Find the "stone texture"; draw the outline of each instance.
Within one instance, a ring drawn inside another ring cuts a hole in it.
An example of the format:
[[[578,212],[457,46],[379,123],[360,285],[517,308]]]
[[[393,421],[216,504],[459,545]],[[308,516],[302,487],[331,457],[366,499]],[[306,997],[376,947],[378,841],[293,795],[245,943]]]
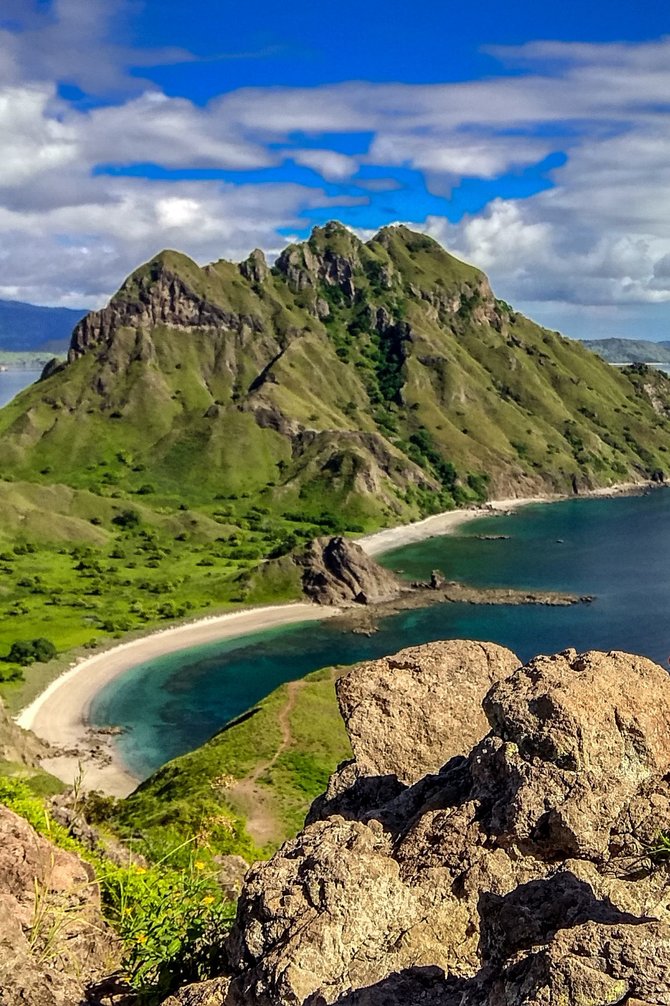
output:
[[[99,894],[92,870],[74,854],[59,849],[37,834],[26,821],[0,805],[0,1006],[77,1006],[98,1001],[87,993],[90,987],[116,965],[117,947],[100,913]]]
[[[492,730],[463,757],[458,755],[477,715],[486,671],[472,644],[462,644],[462,679],[467,679],[467,652],[480,685],[466,690],[460,720],[451,708],[455,736],[449,737],[440,711],[446,700],[439,671],[452,644],[431,644],[367,666],[341,685],[340,697],[355,751],[367,771],[388,772],[387,803],[379,805],[380,788],[348,815],[315,819],[267,863],[255,865],[247,877],[233,930],[227,944],[228,977],[202,989],[210,998],[199,999],[197,987],[171,1000],[172,1006],[326,1006],[334,1003],[361,1006],[601,1006],[618,1003],[670,1006],[670,903],[667,866],[650,858],[650,847],[670,822],[670,676],[649,660],[618,653],[563,653],[514,669],[514,656],[499,648],[489,650],[492,683],[482,703]],[[416,736],[416,752],[406,741]]]
[[[358,544],[348,539],[339,537],[315,539],[298,561],[303,569],[302,582],[304,594],[312,600],[323,605],[362,604],[374,604],[397,596],[402,588],[396,577],[369,557]]]
[[[488,723],[480,704],[494,682],[513,673],[522,662],[509,650],[497,644],[452,640],[406,649],[394,655],[359,665],[336,682],[337,698],[358,766],[368,775],[395,775],[402,783],[413,784],[428,772],[435,772],[455,755],[465,755],[488,731]]]

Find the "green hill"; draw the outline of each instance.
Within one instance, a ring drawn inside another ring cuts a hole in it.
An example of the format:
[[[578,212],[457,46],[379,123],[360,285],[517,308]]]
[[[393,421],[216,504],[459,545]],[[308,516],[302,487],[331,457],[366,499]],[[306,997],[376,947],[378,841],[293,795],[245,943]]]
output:
[[[670,429],[670,380],[644,366],[617,371],[578,343],[540,327],[494,296],[484,274],[454,258],[432,239],[402,227],[385,228],[366,244],[336,222],[285,249],[271,269],[259,251],[240,264],[220,261],[202,268],[178,252],[164,251],[131,275],[104,310],[87,315],[74,329],[67,362],[48,367],[47,375],[0,411],[0,647],[29,637],[37,622],[62,651],[226,604],[295,596],[297,577],[257,578],[253,574],[264,556],[285,554],[306,539],[328,532],[356,532],[406,521],[488,496],[527,495],[548,491],[570,492],[629,479],[664,478]]]
[[[270,270],[259,252],[239,266],[223,261],[201,268],[180,253],[164,252],[134,273],[103,311],[89,315],[75,329],[67,363],[0,413],[4,471],[33,481],[48,466],[47,477],[79,488],[94,489],[104,467],[106,481],[132,491],[150,479],[158,492],[206,500],[219,491],[265,498],[274,509],[313,511],[325,502],[367,523],[407,519],[433,507],[483,495],[597,485],[663,468],[662,448],[667,440],[666,382],[655,373],[642,381],[612,371],[578,344],[537,326],[494,297],[483,273],[449,256],[434,240],[401,227],[385,229],[365,245],[338,223],[316,229],[307,243],[287,248]]]

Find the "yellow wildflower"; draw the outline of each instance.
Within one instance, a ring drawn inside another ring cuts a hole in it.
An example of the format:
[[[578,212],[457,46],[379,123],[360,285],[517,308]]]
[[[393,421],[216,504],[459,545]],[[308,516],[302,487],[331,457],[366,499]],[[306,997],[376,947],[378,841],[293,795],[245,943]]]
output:
[[[145,867],[141,866],[137,866],[136,869],[136,873],[139,874],[145,874],[147,873],[147,869]]]
[[[200,860],[196,860],[194,864],[195,868],[199,870],[204,870],[206,865],[204,861]]]
[[[202,904],[206,906],[208,906],[214,903],[215,899],[213,896],[210,895],[206,896],[202,899]]]
[[[136,941],[141,944],[142,944],[146,943],[147,939],[147,937],[145,933],[139,932],[136,937]]]

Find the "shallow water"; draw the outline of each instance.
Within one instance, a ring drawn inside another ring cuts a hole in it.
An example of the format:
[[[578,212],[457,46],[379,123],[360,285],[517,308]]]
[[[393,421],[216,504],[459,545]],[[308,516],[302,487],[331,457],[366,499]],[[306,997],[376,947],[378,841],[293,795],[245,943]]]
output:
[[[457,536],[435,538],[388,553],[382,561],[410,578],[428,577],[432,569],[442,569],[449,579],[463,579],[478,585],[502,585],[597,595],[594,604],[567,608],[446,604],[401,613],[382,620],[377,634],[367,637],[341,631],[328,621],[287,627],[174,654],[136,668],[107,686],[97,697],[91,713],[97,725],[120,724],[129,729],[119,740],[120,751],[129,768],[142,778],[170,758],[200,745],[224,724],[284,682],[326,665],[348,663],[393,652],[403,647],[441,638],[468,638],[497,641],[512,648],[524,660],[540,652],[552,652],[568,647],[631,650],[667,664],[670,648],[670,491],[660,490],[644,497],[576,500],[524,508],[512,516],[490,517],[466,525]],[[510,534],[510,540],[480,541],[476,534]]]

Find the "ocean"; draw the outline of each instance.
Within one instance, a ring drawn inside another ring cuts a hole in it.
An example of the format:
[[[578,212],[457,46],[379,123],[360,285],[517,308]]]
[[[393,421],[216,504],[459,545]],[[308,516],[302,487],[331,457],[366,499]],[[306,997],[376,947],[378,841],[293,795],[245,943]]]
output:
[[[7,404],[13,398],[22,390],[30,384],[36,381],[40,377],[41,371],[29,369],[16,369],[18,370],[0,371],[0,407]]]
[[[567,608],[526,606],[483,606],[445,603],[400,613],[381,620],[378,632],[369,637],[343,631],[328,621],[304,623],[176,653],[133,669],[99,693],[90,712],[96,726],[121,725],[128,731],[118,738],[120,752],[128,767],[142,779],[171,758],[194,748],[282,683],[324,666],[344,665],[394,652],[404,647],[438,639],[463,638],[495,641],[510,647],[524,661],[537,654],[555,652],[568,647],[626,650],[646,655],[666,666],[670,652],[670,492],[661,489],[646,496],[574,500],[528,506],[512,515],[480,519],[461,527],[458,535],[435,538],[395,550],[383,557],[384,564],[412,579],[427,577],[434,568],[443,571],[448,579],[461,579],[476,585],[558,590],[596,597],[594,603]],[[478,534],[511,536],[505,540],[478,540]]]

